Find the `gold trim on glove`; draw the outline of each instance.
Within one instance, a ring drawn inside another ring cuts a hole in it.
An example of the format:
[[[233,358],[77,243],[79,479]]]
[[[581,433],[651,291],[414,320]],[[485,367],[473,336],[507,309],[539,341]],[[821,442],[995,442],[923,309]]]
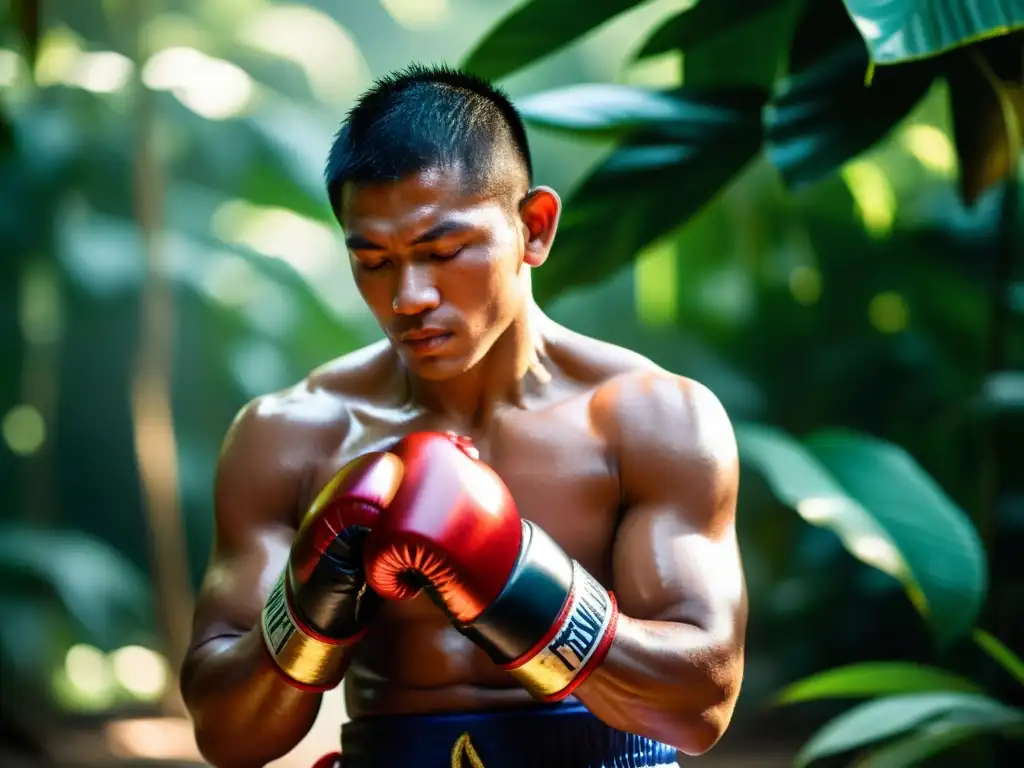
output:
[[[261,618],[261,633],[272,658],[285,675],[303,686],[314,688],[334,687],[340,680],[344,658],[344,645],[324,641],[305,632],[298,623],[287,600],[285,582],[287,569],[285,569],[267,599]]]
[[[570,606],[554,636],[527,660],[508,670],[517,680],[533,694],[542,698],[555,697],[571,685],[588,666],[611,627],[616,608],[613,600],[607,590],[578,563],[573,561],[573,586],[569,597]]]

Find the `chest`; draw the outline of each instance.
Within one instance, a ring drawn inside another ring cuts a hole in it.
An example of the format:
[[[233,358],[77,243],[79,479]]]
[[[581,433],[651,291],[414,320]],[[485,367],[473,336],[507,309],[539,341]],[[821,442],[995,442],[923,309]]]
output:
[[[484,461],[500,476],[509,489],[521,516],[539,525],[570,555],[597,574],[607,574],[612,544],[620,511],[620,490],[614,460],[605,441],[593,430],[586,417],[586,410],[570,403],[541,411],[514,411],[496,420],[490,429],[469,434]],[[344,464],[369,451],[384,450],[409,432],[424,430],[447,430],[452,426],[430,417],[421,417],[410,421],[361,429],[318,461],[304,503],[308,504],[316,494]]]

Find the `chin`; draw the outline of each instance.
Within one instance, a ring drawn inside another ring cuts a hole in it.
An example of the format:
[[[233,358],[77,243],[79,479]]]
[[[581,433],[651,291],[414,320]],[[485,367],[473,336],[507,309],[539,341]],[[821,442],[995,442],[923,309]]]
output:
[[[462,357],[439,356],[419,358],[410,356],[405,358],[406,366],[410,372],[420,379],[430,381],[442,381],[455,378],[463,374],[472,367],[469,361]]]

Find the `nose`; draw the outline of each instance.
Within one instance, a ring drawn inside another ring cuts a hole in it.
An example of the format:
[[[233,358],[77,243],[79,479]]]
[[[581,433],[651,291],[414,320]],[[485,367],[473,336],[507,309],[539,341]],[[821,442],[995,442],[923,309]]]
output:
[[[400,272],[392,307],[394,312],[401,315],[417,315],[437,307],[439,302],[439,293],[432,280],[426,265],[407,265]]]

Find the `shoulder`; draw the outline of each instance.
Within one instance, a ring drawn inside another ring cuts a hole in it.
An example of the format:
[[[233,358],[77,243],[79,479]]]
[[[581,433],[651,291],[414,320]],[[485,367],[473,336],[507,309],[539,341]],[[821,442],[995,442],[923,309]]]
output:
[[[730,419],[720,400],[709,388],[697,381],[662,369],[630,371],[611,378],[595,391],[594,406],[604,417],[605,424],[623,440],[639,440],[668,449],[688,451],[701,447],[728,456],[734,452],[734,437]]]
[[[381,372],[373,361],[381,354],[377,344],[337,359],[314,370],[307,377],[284,389],[259,396],[245,404],[235,416],[223,440],[217,466],[217,489],[218,507],[224,509],[239,507],[235,500],[257,496],[274,502],[270,505],[278,509],[297,503],[312,468],[346,439],[360,406],[376,390],[369,383],[375,376],[379,386]]]
[[[256,397],[239,410],[229,429],[224,444],[224,451],[240,450],[252,444],[268,444],[280,450],[287,449],[291,442],[300,442],[308,446],[324,439],[343,438],[350,425],[353,412],[362,403],[380,393],[393,365],[380,343],[360,349],[324,364],[309,373],[307,377],[284,389]]]
[[[591,389],[599,389],[607,382],[623,375],[663,370],[649,359],[631,350],[571,331],[563,326],[552,323],[547,330],[545,336],[546,352],[566,375]]]
[[[617,457],[624,499],[634,502],[680,503],[694,514],[701,514],[700,509],[717,518],[721,510],[730,510],[738,487],[738,452],[732,423],[719,398],[707,387],[692,379],[663,370],[627,372],[609,380],[595,392],[593,407],[596,420]]]

